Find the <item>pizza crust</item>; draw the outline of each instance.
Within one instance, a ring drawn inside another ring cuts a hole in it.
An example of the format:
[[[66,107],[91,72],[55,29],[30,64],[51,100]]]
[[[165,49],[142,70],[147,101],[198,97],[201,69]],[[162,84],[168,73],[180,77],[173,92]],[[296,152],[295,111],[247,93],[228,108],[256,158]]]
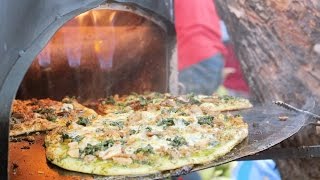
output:
[[[200,107],[204,109],[210,109],[212,111],[221,112],[230,111],[234,111],[246,109],[249,109],[253,107],[251,103],[248,101],[244,101],[242,102],[236,102],[235,104],[231,104],[227,105],[222,103],[217,104],[209,103],[203,103]]]
[[[51,130],[55,128],[59,127],[59,125],[55,123],[42,119],[37,118],[39,119],[34,119],[27,121],[23,123],[18,124],[14,124],[12,129],[10,130],[9,135],[10,136],[16,136],[24,134],[28,134],[34,132],[38,132],[42,131]]]

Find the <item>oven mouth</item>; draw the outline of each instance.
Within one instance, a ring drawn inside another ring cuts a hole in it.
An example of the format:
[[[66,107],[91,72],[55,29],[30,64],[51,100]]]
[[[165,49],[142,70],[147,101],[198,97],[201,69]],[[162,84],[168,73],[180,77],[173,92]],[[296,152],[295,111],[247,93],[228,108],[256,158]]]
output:
[[[56,100],[60,100],[67,96],[76,97],[79,102],[90,101],[116,94],[129,94],[132,92],[142,93],[148,91],[167,92],[168,88],[169,60],[167,50],[168,30],[165,25],[159,18],[143,10],[116,3],[107,3],[85,12],[75,17],[67,22],[61,27],[57,31],[41,52],[36,56],[28,70],[18,90],[16,99],[49,98]]]

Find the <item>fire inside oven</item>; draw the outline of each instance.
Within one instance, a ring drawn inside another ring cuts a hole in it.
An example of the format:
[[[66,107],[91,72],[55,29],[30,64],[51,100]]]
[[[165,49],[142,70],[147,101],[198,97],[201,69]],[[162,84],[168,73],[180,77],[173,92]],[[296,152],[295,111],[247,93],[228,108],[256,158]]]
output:
[[[83,104],[96,101],[101,98],[116,94],[129,94],[133,92],[142,93],[147,91],[168,92],[169,88],[169,74],[170,56],[168,52],[168,35],[165,28],[146,16],[134,12],[101,8],[97,8],[80,14],[64,24],[55,34],[33,61],[23,79],[17,92],[16,99],[25,100],[34,98],[39,99],[49,98],[53,100],[61,101],[65,96],[74,97]],[[36,178],[71,178],[75,175],[52,165],[46,161],[43,145],[43,136],[41,137],[36,137],[35,141],[29,142],[23,141],[9,144],[9,177],[12,179],[18,179],[23,177]]]
[[[99,9],[86,12],[76,17],[68,22],[56,32],[50,41],[33,62],[22,82],[17,94],[17,99],[44,98],[49,98],[60,100],[66,96],[73,96],[81,101],[92,100],[108,96],[114,94],[127,94],[133,92],[141,93],[145,91],[152,91],[165,92],[167,89],[167,67],[165,33],[163,29],[144,17],[128,12],[112,10]]]

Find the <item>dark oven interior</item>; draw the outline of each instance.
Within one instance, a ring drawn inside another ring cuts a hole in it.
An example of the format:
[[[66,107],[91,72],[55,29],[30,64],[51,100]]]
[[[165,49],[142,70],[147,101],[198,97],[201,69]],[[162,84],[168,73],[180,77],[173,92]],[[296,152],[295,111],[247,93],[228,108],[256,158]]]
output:
[[[22,2],[6,0],[0,3],[0,21],[7,27],[5,31],[0,31],[0,43],[4,48],[0,49],[1,58],[0,95],[1,100],[0,125],[1,132],[0,137],[0,173],[2,178],[18,179],[23,177],[36,178],[41,174],[41,162],[48,169],[47,178],[62,178],[63,174],[59,173],[37,158],[44,155],[41,149],[42,138],[37,140],[33,151],[25,151],[21,149],[22,144],[11,144],[8,137],[10,110],[13,99],[49,98],[60,101],[64,96],[75,97],[80,102],[85,104],[110,95],[119,94],[128,94],[132,92],[142,93],[146,91],[171,92],[176,83],[172,83],[176,78],[174,77],[175,65],[173,54],[175,43],[175,37],[173,29],[172,6],[172,0],[158,1],[132,0],[106,1],[99,0],[79,1],[47,0],[43,1],[29,0]],[[18,161],[21,172],[17,173],[12,169]],[[10,9],[16,9],[14,14]]]

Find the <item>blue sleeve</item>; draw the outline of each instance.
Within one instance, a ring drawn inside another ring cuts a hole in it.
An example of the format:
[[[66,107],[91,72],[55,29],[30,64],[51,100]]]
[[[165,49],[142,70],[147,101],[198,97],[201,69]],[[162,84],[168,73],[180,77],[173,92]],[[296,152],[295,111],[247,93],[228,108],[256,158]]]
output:
[[[272,180],[281,180],[281,178],[278,170],[277,170],[275,162],[272,160],[259,160],[255,161],[244,161],[238,162],[238,163],[232,174],[232,179],[235,180],[263,180],[267,179]]]
[[[223,80],[222,74],[223,72],[224,62],[223,57],[221,54],[217,54],[210,58],[204,60],[197,64],[195,64],[190,67],[179,72],[179,81],[183,84],[184,88],[181,93],[184,94],[193,92],[193,93],[197,94],[210,95],[217,90],[217,89],[221,84]]]

